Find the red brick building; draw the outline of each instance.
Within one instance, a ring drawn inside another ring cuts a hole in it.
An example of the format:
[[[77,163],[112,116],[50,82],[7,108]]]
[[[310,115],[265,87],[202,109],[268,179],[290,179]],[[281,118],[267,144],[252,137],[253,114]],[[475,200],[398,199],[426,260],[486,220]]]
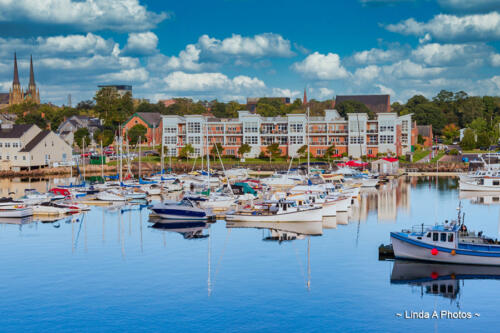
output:
[[[133,114],[123,125],[122,135],[125,137],[127,131],[129,131],[133,126],[138,125],[142,125],[147,128],[145,144],[150,145],[156,145],[161,144],[162,132],[161,119],[161,114],[152,112],[139,112]]]

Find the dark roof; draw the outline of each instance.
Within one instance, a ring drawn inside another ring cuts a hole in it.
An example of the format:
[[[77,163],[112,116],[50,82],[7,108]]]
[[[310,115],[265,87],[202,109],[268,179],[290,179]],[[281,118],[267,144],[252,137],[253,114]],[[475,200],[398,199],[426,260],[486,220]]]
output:
[[[34,125],[32,124],[16,124],[12,125],[12,128],[0,128],[0,138],[19,138]]]
[[[5,104],[9,104],[9,98],[10,94],[8,93],[0,93],[0,105]]]
[[[154,125],[155,127],[159,125],[161,121],[161,114],[156,112],[137,112],[139,113],[135,113],[132,117],[137,116],[144,120],[148,125],[152,126]]]
[[[29,152],[39,144],[47,135],[51,133],[51,131],[47,130],[43,130],[32,139],[24,148],[19,151],[22,152]]]
[[[432,135],[432,125],[417,125],[418,133],[418,135],[420,135],[424,137],[431,137]]]
[[[366,105],[369,110],[376,113],[382,113],[391,111],[390,102],[390,95],[348,95],[342,96],[338,95],[336,98],[336,105],[337,105],[345,101],[355,101],[360,102]]]

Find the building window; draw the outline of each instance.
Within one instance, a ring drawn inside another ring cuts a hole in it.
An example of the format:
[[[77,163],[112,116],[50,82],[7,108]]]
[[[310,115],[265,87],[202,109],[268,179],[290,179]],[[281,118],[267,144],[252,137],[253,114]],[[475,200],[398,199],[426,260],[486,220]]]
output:
[[[262,133],[265,134],[270,134],[274,132],[274,125],[270,124],[266,124],[262,125]]]
[[[244,132],[247,133],[257,133],[259,132],[258,127],[258,123],[256,122],[252,122],[248,123],[245,123],[244,126]]]
[[[402,120],[402,131],[403,131],[407,132],[408,130],[408,120],[404,120],[403,122]]]
[[[17,155],[14,155],[14,160],[17,160]]]
[[[290,136],[290,144],[298,144],[302,145],[304,143],[303,136]]]
[[[266,146],[274,143],[274,138],[270,136],[264,136],[262,137],[261,138],[261,143],[262,145],[266,145]]]
[[[10,148],[10,143],[6,142],[5,144],[5,148]]]
[[[165,136],[164,139],[164,144],[168,145],[177,144],[177,137],[175,136]]]
[[[290,132],[293,133],[303,133],[304,130],[303,125],[302,123],[291,123],[290,126]]]
[[[350,144],[364,144],[364,137],[356,136],[351,136],[350,139]]]
[[[233,149],[230,149],[226,150],[226,155],[230,155],[234,156],[235,154],[235,150]]]
[[[316,152],[317,156],[324,156],[326,153],[326,149],[317,149]]]
[[[189,122],[187,128],[187,132],[190,133],[201,133],[201,126],[199,122]]]
[[[201,155],[201,149],[199,148],[194,148],[194,155],[199,156]]]
[[[194,136],[196,137],[191,136],[189,137],[188,138],[188,143],[191,144],[195,144],[199,145],[201,141],[199,136]]]
[[[177,133],[177,127],[175,126],[168,126],[164,127],[164,133]]]
[[[394,136],[392,135],[381,135],[380,138],[380,144],[393,144],[394,142]]]
[[[403,144],[408,144],[408,134],[404,133],[402,135],[402,140],[401,140]]]
[[[287,124],[278,124],[278,131],[283,134],[286,134],[287,130]]]
[[[244,138],[244,142],[247,144],[254,145],[258,144],[258,137],[256,136],[247,136]]]
[[[284,136],[279,137],[277,138],[280,145],[286,145],[288,141],[286,136],[282,137]]]
[[[0,148],[2,148],[2,143],[0,141]]]

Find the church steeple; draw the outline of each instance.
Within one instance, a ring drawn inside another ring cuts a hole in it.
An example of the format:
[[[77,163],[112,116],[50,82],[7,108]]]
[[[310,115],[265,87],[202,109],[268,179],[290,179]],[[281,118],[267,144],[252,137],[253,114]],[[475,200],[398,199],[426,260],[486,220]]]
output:
[[[15,52],[14,54],[14,73],[13,82],[13,86],[18,85],[20,85],[19,77],[18,73],[17,56]]]
[[[303,101],[303,105],[307,105],[308,103],[307,97],[306,88],[304,88],[304,94]]]
[[[34,74],[33,66],[32,55],[30,55],[30,79],[29,83],[30,91],[32,86],[35,87],[36,87],[35,83]]]

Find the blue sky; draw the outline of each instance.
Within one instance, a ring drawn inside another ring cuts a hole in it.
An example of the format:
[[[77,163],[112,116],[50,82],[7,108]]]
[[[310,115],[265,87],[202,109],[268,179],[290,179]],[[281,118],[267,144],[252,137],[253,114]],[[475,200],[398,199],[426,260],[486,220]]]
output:
[[[431,97],[443,89],[455,91],[464,90],[473,95],[497,95],[500,88],[500,0],[319,0],[301,1],[261,0],[163,1],[141,0],[0,0],[0,91],[8,91],[12,80],[12,52],[17,51],[20,64],[21,84],[27,86],[29,54],[33,53],[37,80],[43,101],[64,104],[71,93],[73,103],[93,97],[97,84],[132,84],[135,96],[156,100],[173,97],[191,97],[195,99],[244,100],[249,96],[276,96],[301,97],[306,86],[310,98],[327,99],[339,94],[390,93],[393,101],[405,101],[416,93]]]

